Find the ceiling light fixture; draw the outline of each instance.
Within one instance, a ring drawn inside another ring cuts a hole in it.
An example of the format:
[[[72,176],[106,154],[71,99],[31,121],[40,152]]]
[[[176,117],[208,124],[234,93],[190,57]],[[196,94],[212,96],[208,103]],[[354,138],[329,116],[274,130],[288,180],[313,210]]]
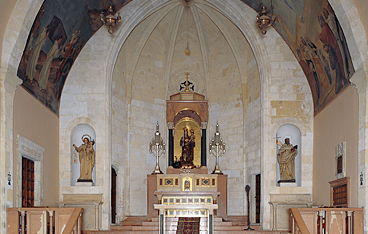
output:
[[[108,28],[108,31],[111,35],[113,32],[113,28],[121,21],[121,17],[119,13],[117,17],[114,16],[114,10],[112,5],[109,5],[107,12],[107,13],[106,17],[102,11],[100,15],[102,21],[107,28]]]
[[[271,0],[271,7],[270,5],[271,10],[271,14],[269,13],[268,12],[266,7],[264,6],[261,7],[261,11],[259,12],[258,13],[257,18],[257,22],[258,26],[261,30],[261,31],[264,36],[267,32],[266,29],[271,26],[274,22],[276,17],[274,16],[273,11],[274,7]]]
[[[185,50],[186,55],[188,55],[189,57],[190,53],[188,38],[188,17],[189,5],[188,5],[190,1],[191,0],[185,0],[186,6],[185,5],[186,15],[186,34],[187,46]]]

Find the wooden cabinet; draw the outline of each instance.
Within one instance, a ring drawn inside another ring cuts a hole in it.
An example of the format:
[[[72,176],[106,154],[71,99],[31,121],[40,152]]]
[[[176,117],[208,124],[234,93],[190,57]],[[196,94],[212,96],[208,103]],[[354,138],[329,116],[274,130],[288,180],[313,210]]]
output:
[[[329,182],[330,186],[330,206],[337,207],[349,207],[350,205],[350,177],[343,177],[343,178],[332,181]]]

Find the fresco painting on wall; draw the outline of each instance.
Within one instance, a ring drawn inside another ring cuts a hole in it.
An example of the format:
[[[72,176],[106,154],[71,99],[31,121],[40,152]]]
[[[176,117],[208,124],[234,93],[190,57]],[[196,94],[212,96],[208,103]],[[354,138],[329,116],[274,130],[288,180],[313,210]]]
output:
[[[116,11],[120,10],[128,0],[84,0],[80,1],[64,0],[45,0],[38,13],[29,34],[18,69],[17,74],[23,81],[22,86],[39,100],[52,111],[57,115],[59,114],[59,103],[63,87],[67,76],[75,60],[85,44],[89,39],[102,25],[100,18],[100,13],[106,11],[110,3],[112,3]]]
[[[87,41],[103,25],[99,15],[103,10],[105,13],[111,1],[118,12],[129,0],[83,0],[79,1],[65,0],[45,0],[36,17],[27,40],[19,66],[17,74],[23,81],[22,86],[56,114],[59,115],[59,103],[62,90],[67,76],[76,58]],[[326,0],[315,1],[311,0],[279,0],[273,2],[275,13],[277,17],[274,27],[293,51],[301,66],[309,83],[314,103],[314,113],[316,114],[320,111],[348,86],[350,77],[355,73],[344,35],[332,8]],[[270,10],[271,0],[241,0],[257,11],[264,5]]]
[[[355,72],[347,45],[346,40],[341,27],[335,15],[334,11],[327,0],[314,1],[310,0],[280,0],[273,1],[274,9],[274,13],[277,17],[275,22],[274,27],[289,46],[298,60],[310,86],[314,104],[314,113],[315,115],[322,110],[350,84],[349,80]],[[259,0],[255,1],[251,0],[241,0],[257,11],[264,5],[270,10],[271,0]]]

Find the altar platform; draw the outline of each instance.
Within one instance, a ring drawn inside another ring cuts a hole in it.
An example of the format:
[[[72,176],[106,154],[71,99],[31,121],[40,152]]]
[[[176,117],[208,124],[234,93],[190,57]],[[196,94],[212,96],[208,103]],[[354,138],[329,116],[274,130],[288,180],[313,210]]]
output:
[[[203,205],[216,204],[217,206],[214,211],[214,215],[227,220],[227,175],[219,174],[207,174],[207,168],[205,167],[199,169],[178,169],[170,168],[167,170],[168,174],[153,174],[147,176],[147,217],[150,219],[158,217],[158,210],[153,206],[156,204],[163,204],[170,205],[173,209],[169,209],[172,213],[168,212],[166,217],[183,217],[188,213],[183,213],[185,209],[182,207],[189,206],[193,207]],[[203,210],[199,209],[188,208],[187,212],[192,211],[199,212],[204,217]],[[178,209],[174,209],[177,205]]]

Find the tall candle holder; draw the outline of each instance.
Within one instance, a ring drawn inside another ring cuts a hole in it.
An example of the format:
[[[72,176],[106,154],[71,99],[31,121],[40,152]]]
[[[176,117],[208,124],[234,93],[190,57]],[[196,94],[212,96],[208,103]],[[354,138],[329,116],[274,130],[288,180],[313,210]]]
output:
[[[156,165],[154,171],[151,173],[154,174],[163,174],[159,166],[159,157],[166,152],[165,147],[165,143],[164,143],[160,133],[159,130],[159,125],[157,122],[155,135],[154,137],[150,143],[149,146],[149,152],[152,153],[150,154],[155,153],[156,159]]]
[[[225,144],[220,136],[219,127],[218,123],[217,122],[216,128],[216,132],[214,133],[214,137],[209,146],[209,153],[212,153],[216,158],[216,163],[214,171],[213,170],[212,174],[223,174],[219,166],[219,155],[226,152],[225,148]]]

